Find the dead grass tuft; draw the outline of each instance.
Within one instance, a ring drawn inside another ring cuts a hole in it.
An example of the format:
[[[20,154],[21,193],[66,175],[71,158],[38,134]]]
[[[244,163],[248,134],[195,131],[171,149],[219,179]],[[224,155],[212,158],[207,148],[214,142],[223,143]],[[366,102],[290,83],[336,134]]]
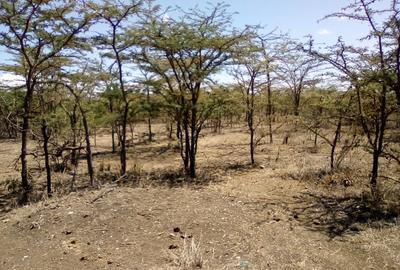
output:
[[[203,259],[201,246],[199,241],[197,244],[194,239],[195,238],[190,238],[188,241],[186,236],[184,236],[182,251],[179,257],[179,263],[180,269],[185,270],[191,269],[202,268],[203,264]]]

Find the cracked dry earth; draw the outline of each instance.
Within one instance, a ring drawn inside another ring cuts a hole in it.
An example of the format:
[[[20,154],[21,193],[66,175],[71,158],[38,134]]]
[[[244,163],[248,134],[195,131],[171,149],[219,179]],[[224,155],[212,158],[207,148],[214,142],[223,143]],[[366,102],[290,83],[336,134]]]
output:
[[[399,269],[400,231],[398,226],[390,226],[379,229],[369,228],[353,230],[336,237],[329,235],[328,216],[316,220],[317,213],[324,211],[323,206],[306,198],[312,198],[311,188],[301,182],[275,178],[273,172],[257,169],[249,172],[242,172],[227,176],[224,182],[199,188],[184,187],[176,188],[164,188],[160,187],[140,188],[106,186],[99,190],[82,193],[74,193],[62,198],[56,198],[9,212],[1,218],[0,227],[0,269],[179,269],[179,260],[183,245],[183,238],[191,238],[200,245],[203,259],[203,269]]]

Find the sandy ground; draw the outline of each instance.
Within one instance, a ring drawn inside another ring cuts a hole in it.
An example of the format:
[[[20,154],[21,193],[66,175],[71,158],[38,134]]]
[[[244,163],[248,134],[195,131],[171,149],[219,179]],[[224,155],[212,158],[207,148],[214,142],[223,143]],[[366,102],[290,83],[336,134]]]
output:
[[[361,192],[366,189],[368,157],[357,150],[348,156],[346,163],[352,167],[334,179],[324,179],[338,185],[323,185],[299,180],[312,173],[325,168],[328,163],[328,148],[324,143],[314,150],[312,138],[305,134],[292,134],[288,145],[281,145],[283,132],[277,135],[274,144],[263,144],[258,147],[256,158],[258,164],[254,167],[248,166],[247,141],[248,135],[240,128],[227,130],[222,134],[212,134],[206,131],[200,142],[199,151],[199,175],[208,182],[200,185],[177,184],[173,185],[161,184],[154,177],[166,171],[176,171],[180,164],[179,154],[164,137],[156,135],[156,141],[151,143],[142,142],[143,127],[137,130],[135,146],[129,150],[129,168],[140,173],[146,179],[139,183],[119,185],[105,182],[99,190],[81,189],[68,195],[60,195],[24,207],[2,212],[0,216],[0,269],[184,269],[183,262],[187,256],[185,242],[198,244],[203,269],[400,269],[400,230],[396,216],[389,213],[375,215],[362,200]],[[107,167],[112,171],[118,171],[118,156],[110,153],[110,139],[107,134],[96,138],[95,159],[96,169]],[[0,143],[1,174],[4,180],[18,174],[9,166],[11,162],[10,156],[18,154],[18,145],[9,141]],[[383,173],[398,175],[398,168],[388,163]],[[341,181],[349,177],[354,178],[354,185],[349,187],[341,186]],[[58,175],[55,180],[61,182],[65,175]],[[163,126],[159,125],[156,129],[159,133]]]

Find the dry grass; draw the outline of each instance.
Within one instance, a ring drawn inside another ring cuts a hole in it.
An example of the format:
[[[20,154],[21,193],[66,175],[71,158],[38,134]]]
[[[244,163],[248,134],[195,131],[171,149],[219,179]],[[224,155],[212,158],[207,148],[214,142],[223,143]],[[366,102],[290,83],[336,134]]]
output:
[[[134,147],[129,148],[128,166],[129,174],[122,178],[119,174],[119,157],[110,152],[110,137],[106,134],[98,136],[94,159],[100,189],[89,188],[84,162],[80,163],[75,192],[69,192],[70,174],[54,173],[55,195],[22,208],[12,207],[0,215],[0,268],[12,269],[193,269],[200,266],[204,269],[399,269],[400,232],[396,217],[400,185],[393,181],[381,180],[384,200],[390,202],[381,210],[372,208],[368,196],[363,196],[368,189],[369,156],[361,149],[354,149],[345,159],[343,169],[331,173],[327,170],[329,151],[328,145],[321,143],[314,149],[312,138],[302,130],[292,131],[287,146],[280,143],[289,129],[279,129],[272,144],[261,142],[256,151],[257,166],[249,166],[247,135],[242,127],[226,130],[221,134],[213,134],[207,131],[200,141],[198,157],[199,181],[188,182],[180,170],[181,161],[173,143],[161,135],[162,124],[155,127],[157,133],[155,142],[146,144],[136,132]],[[394,179],[398,178],[399,169],[395,164],[385,161],[381,174]],[[8,164],[0,162],[5,179],[19,176]],[[3,144],[11,155],[18,155],[17,146],[8,142]],[[35,178],[36,187],[43,189],[44,175],[37,174]],[[0,205],[5,210],[7,201],[3,190]],[[0,152],[0,160],[8,160],[8,152]],[[144,126],[139,126],[137,132],[144,133]],[[182,232],[172,232],[178,226]]]
[[[194,238],[190,237],[189,239],[187,235],[184,235],[182,250],[179,256],[178,261],[180,269],[184,270],[188,270],[192,269],[201,268],[203,267],[203,257],[200,242],[196,242]]]

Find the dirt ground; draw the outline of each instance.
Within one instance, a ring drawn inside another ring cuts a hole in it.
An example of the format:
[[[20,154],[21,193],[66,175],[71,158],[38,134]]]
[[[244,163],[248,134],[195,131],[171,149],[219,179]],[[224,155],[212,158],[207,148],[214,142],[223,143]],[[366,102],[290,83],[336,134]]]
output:
[[[256,156],[257,166],[248,166],[247,134],[242,127],[227,129],[218,135],[206,130],[200,141],[198,157],[198,170],[201,183],[186,183],[176,173],[182,162],[174,144],[161,133],[164,125],[156,125],[156,140],[150,144],[144,141],[144,125],[135,131],[134,146],[130,148],[128,168],[141,179],[134,178],[123,184],[103,180],[118,171],[118,155],[110,153],[110,135],[97,135],[94,159],[99,180],[103,179],[99,189],[83,188],[66,195],[62,191],[63,182],[69,175],[55,174],[56,189],[55,196],[21,208],[13,207],[4,188],[0,197],[0,269],[185,269],[184,262],[195,256],[203,269],[400,269],[400,227],[396,211],[378,212],[368,204],[364,194],[367,189],[369,155],[359,148],[346,157],[344,169],[334,176],[324,175],[318,177],[328,164],[329,147],[320,141],[317,148],[313,147],[313,138],[304,132],[292,133],[287,145],[282,144],[284,131],[277,133],[273,144],[265,143],[258,146]],[[12,164],[18,153],[18,143],[3,140],[0,144],[0,182],[19,176]],[[398,165],[387,162],[381,173],[394,178],[400,175]],[[399,183],[386,182],[387,196],[391,196],[400,190]],[[84,188],[88,177],[83,176],[76,181]],[[36,181],[38,185],[44,176],[40,175]],[[86,168],[82,159],[81,172]]]

